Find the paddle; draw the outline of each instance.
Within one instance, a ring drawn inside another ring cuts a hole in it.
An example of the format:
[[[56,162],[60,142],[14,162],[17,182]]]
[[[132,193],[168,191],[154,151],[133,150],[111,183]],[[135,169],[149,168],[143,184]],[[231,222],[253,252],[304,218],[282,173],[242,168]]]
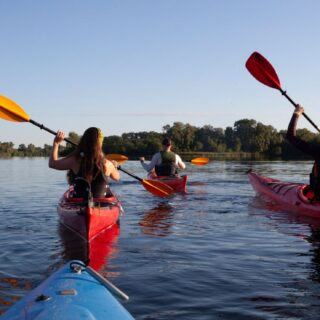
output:
[[[202,166],[208,164],[209,160],[208,158],[204,157],[197,157],[199,158],[195,158],[191,160],[191,163],[195,165]]]
[[[153,180],[149,180],[143,179],[130,173],[118,166],[118,170],[119,170],[125,173],[141,182],[145,189],[157,196],[161,197],[165,197],[169,196],[173,193],[173,189],[169,186],[159,181]]]
[[[117,154],[107,154],[106,157],[108,160],[112,160],[116,161],[120,164],[125,163],[128,159],[129,158],[123,155]]]
[[[33,120],[29,116],[20,106],[13,101],[3,96],[0,96],[0,117],[6,120],[16,122],[29,122],[34,125],[56,136],[56,132]],[[172,194],[173,189],[165,184],[157,181],[149,180],[144,180],[124,170],[119,166],[119,170],[120,170],[138,180],[142,183],[146,190],[152,193],[157,196],[164,197]],[[129,159],[125,156],[113,154],[110,154],[106,156],[110,160],[120,161],[118,163],[123,163]],[[64,140],[72,145],[76,146],[76,144],[69,139],[65,138]]]
[[[172,194],[173,193],[173,189],[169,186],[159,181],[143,179],[125,170],[119,165],[117,169],[125,173],[141,182],[145,189],[157,196],[162,197],[166,197]],[[129,159],[126,156],[117,154],[109,154],[105,156],[107,157],[107,159],[116,161],[120,164],[125,162]]]
[[[253,77],[262,83],[272,88],[278,89],[290,102],[295,108],[297,105],[287,94],[281,87],[279,79],[275,70],[268,60],[259,53],[257,52],[253,52],[246,62],[246,67]],[[303,115],[313,126],[318,132],[320,132],[319,128],[304,112]]]
[[[28,114],[18,105],[13,101],[3,96],[0,96],[0,117],[6,120],[7,120],[15,122],[29,122],[36,126],[37,126],[41,129],[45,130],[50,133],[56,136],[56,132],[35,121],[31,119],[30,118]],[[76,144],[70,140],[66,138],[64,140],[69,143],[75,146]]]

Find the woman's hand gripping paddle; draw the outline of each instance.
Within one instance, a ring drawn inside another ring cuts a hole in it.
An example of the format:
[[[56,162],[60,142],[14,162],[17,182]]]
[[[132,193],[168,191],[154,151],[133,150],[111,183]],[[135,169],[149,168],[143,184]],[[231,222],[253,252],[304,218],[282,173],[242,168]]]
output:
[[[278,89],[290,102],[295,108],[297,105],[287,94],[281,87],[279,79],[275,70],[268,60],[259,53],[254,51],[248,59],[246,63],[246,67],[253,77],[257,79],[260,82],[272,88]],[[320,130],[316,124],[303,112],[303,115],[312,125],[319,133]]]
[[[3,96],[0,96],[0,117],[6,120],[16,122],[29,122],[34,125],[56,136],[56,132],[48,128],[43,125],[38,123],[30,118],[28,114],[17,104],[13,101]],[[173,193],[173,189],[165,184],[157,181],[149,180],[144,180],[126,171],[119,167],[119,171],[120,170],[134,178],[140,181],[146,190],[157,196],[163,197],[167,197]],[[110,154],[106,156],[109,160],[114,160],[120,163],[123,163],[129,159],[125,156],[114,154]],[[76,146],[76,144],[69,139],[65,138],[64,140],[72,145]]]

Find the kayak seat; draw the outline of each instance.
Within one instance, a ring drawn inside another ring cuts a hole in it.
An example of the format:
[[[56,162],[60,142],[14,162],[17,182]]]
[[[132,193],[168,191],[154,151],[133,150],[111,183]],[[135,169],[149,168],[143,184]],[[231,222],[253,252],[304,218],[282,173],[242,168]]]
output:
[[[318,200],[315,193],[310,186],[306,186],[303,191],[303,195],[311,202],[319,201],[319,198]]]
[[[157,179],[165,179],[172,178],[176,178],[179,176],[175,174],[173,175],[166,175],[168,176],[164,175],[157,175]]]
[[[80,204],[86,201],[88,201],[88,199],[81,197],[77,197],[74,191],[74,188],[72,187],[66,192],[65,197],[65,201],[69,203]],[[112,204],[115,199],[115,198],[110,189],[108,189],[109,192],[107,193],[105,197],[96,197],[92,199],[94,203],[99,203]]]
[[[92,196],[91,193],[91,186],[89,182],[82,178],[76,177],[73,184],[73,193],[69,195],[75,198],[80,198],[87,199],[87,200]]]
[[[100,198],[93,198],[94,203],[95,202],[108,203],[112,203],[112,199],[113,201],[114,199],[113,195],[112,197]],[[83,203],[84,201],[84,199],[82,198],[75,198],[71,197],[73,198],[65,198],[66,202],[73,203]]]
[[[105,184],[101,187],[96,188],[95,186],[91,186],[91,184],[86,180],[82,178],[78,177],[74,179],[73,188],[73,194],[69,194],[74,198],[81,198],[89,200],[93,197],[94,198],[104,198],[113,197],[113,195],[108,185]]]

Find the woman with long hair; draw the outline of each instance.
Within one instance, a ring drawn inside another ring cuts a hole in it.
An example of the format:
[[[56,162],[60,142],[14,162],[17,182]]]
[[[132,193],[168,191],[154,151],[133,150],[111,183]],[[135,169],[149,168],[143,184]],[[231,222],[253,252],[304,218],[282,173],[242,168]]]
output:
[[[49,160],[49,167],[58,170],[68,170],[69,183],[74,185],[75,193],[74,197],[83,197],[88,187],[89,187],[94,198],[99,198],[107,196],[109,191],[108,178],[109,177],[116,181],[120,180],[120,174],[117,168],[117,164],[115,161],[111,161],[105,158],[102,149],[103,135],[101,130],[95,127],[91,127],[86,130],[81,138],[79,143],[74,151],[69,155],[63,158],[58,159],[58,154],[59,146],[64,139],[65,135],[62,131],[58,131],[54,140],[52,149]]]

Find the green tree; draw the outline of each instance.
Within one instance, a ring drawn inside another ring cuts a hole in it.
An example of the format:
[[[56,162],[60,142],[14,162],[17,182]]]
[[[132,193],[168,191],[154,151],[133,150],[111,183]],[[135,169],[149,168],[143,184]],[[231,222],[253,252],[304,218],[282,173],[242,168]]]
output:
[[[225,140],[226,146],[228,151],[232,151],[239,152],[241,149],[241,142],[239,137],[237,137],[232,127],[227,127],[225,131]]]
[[[14,149],[14,144],[11,142],[3,142],[1,143],[0,141],[0,155],[7,157],[12,156],[15,150]]]
[[[245,152],[255,152],[254,145],[254,139],[255,131],[257,124],[256,120],[251,119],[251,120],[247,119],[243,119],[236,122],[235,121],[234,128],[234,132],[236,137],[240,140],[241,146],[241,150]]]
[[[174,150],[178,152],[181,151],[188,151],[192,150],[195,145],[195,134],[197,130],[197,128],[188,124],[184,124],[180,122],[174,122],[172,128],[168,125],[164,126],[163,130],[166,136],[170,137],[172,139],[173,143]]]
[[[271,126],[266,126],[259,122],[256,126],[255,128],[254,137],[252,141],[253,151],[263,153],[268,151],[270,147],[272,139],[272,138],[276,133],[276,129]]]
[[[105,153],[125,154],[126,154],[126,150],[123,142],[123,138],[115,135],[113,135],[111,136],[105,137],[103,143],[103,149]]]
[[[50,155],[52,148],[52,146],[45,144],[43,149],[44,155],[44,156],[48,157]]]

